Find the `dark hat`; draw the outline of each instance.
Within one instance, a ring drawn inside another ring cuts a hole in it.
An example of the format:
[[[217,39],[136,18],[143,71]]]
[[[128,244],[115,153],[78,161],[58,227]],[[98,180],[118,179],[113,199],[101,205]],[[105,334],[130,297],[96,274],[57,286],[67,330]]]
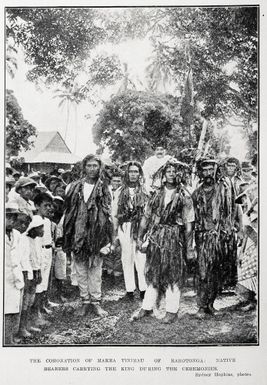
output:
[[[28,177],[20,177],[18,181],[15,184],[15,191],[18,192],[18,191],[21,187],[25,187],[31,185],[36,186],[37,184],[34,180]]]
[[[52,180],[57,180],[58,182],[62,182],[62,179],[57,176],[53,175],[51,175],[47,180],[46,178],[45,185],[48,189]]]

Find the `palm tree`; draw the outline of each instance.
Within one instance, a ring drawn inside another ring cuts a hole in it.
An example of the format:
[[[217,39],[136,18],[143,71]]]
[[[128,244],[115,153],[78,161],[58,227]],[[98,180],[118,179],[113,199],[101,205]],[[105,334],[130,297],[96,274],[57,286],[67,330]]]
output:
[[[128,69],[128,65],[127,63],[123,63],[123,75],[122,82],[119,88],[117,93],[119,94],[120,93],[126,92],[127,90],[132,89],[136,90],[137,88],[137,84],[142,87],[143,87],[143,84],[138,77],[133,78],[132,74],[129,73]]]
[[[163,93],[172,94],[175,96],[180,96],[180,89],[181,79],[177,79],[177,74],[175,77],[170,67],[166,65],[161,61],[159,57],[155,56],[152,56],[149,58],[150,62],[146,68],[146,75],[148,82],[148,87],[150,91],[155,92],[159,92]],[[182,73],[182,78],[185,75]]]
[[[76,129],[75,138],[75,142],[74,153],[76,149],[77,139],[77,107],[81,102],[84,98],[84,94],[82,90],[82,87],[79,87],[77,83],[71,82],[69,87],[65,87],[62,89],[56,89],[55,91],[56,95],[52,98],[57,98],[61,99],[58,105],[59,108],[64,106],[65,104],[66,106],[67,114],[65,130],[64,136],[64,140],[66,140],[69,126],[70,110],[72,105],[74,107],[75,117],[75,123]]]

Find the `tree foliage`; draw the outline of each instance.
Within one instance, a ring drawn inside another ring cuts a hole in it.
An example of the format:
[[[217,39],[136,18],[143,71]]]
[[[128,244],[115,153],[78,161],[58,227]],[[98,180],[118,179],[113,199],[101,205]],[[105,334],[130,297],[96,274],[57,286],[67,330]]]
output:
[[[7,8],[7,39],[16,47],[21,46],[24,52],[26,62],[32,66],[27,75],[28,80],[36,82],[45,81],[46,85],[63,82],[67,79],[74,79],[81,70],[91,74],[90,82],[101,86],[113,83],[120,75],[120,64],[114,55],[95,57],[87,68],[87,62],[91,57],[92,50],[102,44],[109,42],[117,43],[128,38],[141,37],[145,34],[144,24],[149,22],[141,19],[142,10],[133,9],[118,13],[110,9],[82,8]]]
[[[72,8],[7,8],[7,38],[14,41],[15,46],[21,46],[25,54],[25,61],[32,66],[27,75],[28,79],[32,81],[37,81],[42,79],[48,84],[60,82],[66,79],[75,77],[79,71],[85,67],[86,61],[90,56],[91,50],[101,43],[108,39],[108,31],[103,27],[99,21],[100,15],[98,9],[82,8],[84,9]]]
[[[196,100],[204,104],[204,113],[208,118],[234,114],[247,120],[256,118],[257,112],[257,50],[258,44],[257,19],[258,7],[186,7],[136,8],[122,10],[83,8],[7,8],[7,37],[12,38],[16,46],[21,45],[25,53],[26,61],[33,66],[28,75],[29,79],[35,81],[41,78],[48,82],[60,82],[65,79],[75,77],[78,72],[85,67],[92,50],[99,45],[106,42],[118,42],[131,38],[139,38],[150,36],[155,50],[154,65],[150,65],[150,73],[154,72],[154,78],[150,76],[150,84],[152,88],[159,82],[159,75],[164,79],[173,77],[179,85],[183,84],[190,65],[193,71],[194,88]],[[103,85],[106,79],[109,83],[118,79],[118,74],[114,76],[119,67],[119,63],[112,59],[97,58],[87,72],[95,73],[91,81]]]
[[[185,78],[188,68],[192,67],[193,72],[195,99],[204,105],[203,113],[207,118],[235,115],[245,120],[256,119],[257,111],[257,7],[250,7],[184,8],[174,7],[156,9],[154,19],[153,43],[158,62],[160,61],[166,67],[168,72],[172,71],[178,83],[184,83]]]
[[[236,7],[168,7],[115,9],[109,8],[7,8],[7,37],[11,51],[22,46],[26,61],[32,67],[27,75],[28,79],[35,82],[44,81],[46,85],[57,83],[62,85],[62,100],[76,97],[75,104],[84,98],[92,102],[93,87],[109,85],[123,79],[119,94],[106,103],[94,128],[95,141],[101,146],[108,145],[116,157],[121,150],[124,157],[143,158],[145,153],[150,152],[153,144],[164,134],[170,147],[174,146],[172,139],[177,147],[188,142],[188,133],[179,116],[181,100],[177,103],[175,96],[179,97],[185,93],[185,80],[190,68],[193,74],[194,124],[190,147],[196,143],[201,127],[198,115],[200,111],[204,117],[225,123],[231,117],[244,122],[244,126],[249,126],[257,120],[258,36],[258,6],[240,6]],[[149,36],[154,48],[154,54],[148,70],[148,82],[149,92],[129,91],[130,75],[126,66],[124,72],[117,57],[113,55],[93,55],[94,49],[106,42],[117,43],[129,39],[143,38]],[[73,91],[73,84],[81,72],[88,74],[88,80]],[[11,76],[16,68],[16,62],[12,56],[14,52],[9,57],[9,69]],[[173,98],[162,95],[162,89],[164,94],[172,94]]]
[[[153,152],[153,148],[157,145],[161,145],[165,146],[170,154],[175,154],[182,148],[193,145],[197,143],[197,137],[193,138],[190,144],[188,135],[181,125],[179,109],[180,105],[179,99],[168,95],[163,95],[157,96],[148,92],[131,90],[115,95],[109,102],[107,102],[104,106],[93,128],[93,135],[95,143],[100,146],[107,146],[112,154],[112,159],[115,160],[120,157],[124,160],[135,159],[142,161]]]
[[[32,137],[36,135],[36,130],[34,126],[24,119],[21,108],[18,103],[17,99],[14,95],[13,91],[7,89],[6,94],[6,116],[7,120],[6,127],[6,140],[7,152],[8,156],[17,156],[21,150],[28,150],[32,146],[33,142]]]

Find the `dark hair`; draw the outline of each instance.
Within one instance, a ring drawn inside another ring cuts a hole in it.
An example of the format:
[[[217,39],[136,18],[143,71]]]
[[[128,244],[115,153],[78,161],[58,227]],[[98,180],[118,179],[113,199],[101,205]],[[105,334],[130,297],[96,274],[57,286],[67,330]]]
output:
[[[46,180],[48,179],[49,175],[45,173],[44,172],[41,176],[41,182],[45,184]]]
[[[41,225],[30,229],[29,231],[28,229],[27,236],[30,236],[28,237],[33,238],[33,236],[36,237],[36,228],[38,228],[42,226],[43,226],[45,225]]]
[[[54,191],[58,188],[60,187],[61,188],[64,190],[65,190],[65,185],[63,183],[59,182],[55,187]]]
[[[10,212],[6,211],[5,215],[7,216],[5,217],[9,216],[13,216],[17,218],[18,214],[18,212]]]
[[[85,170],[86,165],[88,161],[93,161],[91,160],[98,162],[100,167],[102,166],[102,163],[99,157],[95,155],[91,154],[87,155],[82,161],[82,169]]]
[[[115,170],[112,175],[112,179],[114,177],[118,177],[122,178],[124,174],[121,170]]]
[[[40,206],[40,204],[44,202],[48,202],[52,203],[53,202],[53,198],[48,194],[46,192],[42,192],[37,195],[36,196],[34,199],[34,204],[38,206]]]
[[[182,171],[181,181],[184,185],[186,182],[186,174],[191,173],[190,167],[186,164],[179,164],[172,162],[167,162],[163,168],[162,173],[162,178],[166,175],[167,169],[170,167],[174,167],[176,174],[179,169],[183,170]],[[176,184],[177,182],[177,175],[176,177]]]
[[[75,181],[79,179],[83,176],[82,161],[79,161],[75,163],[71,171],[70,172],[70,182]]]
[[[129,168],[132,166],[134,166],[138,168],[141,179],[145,178],[144,177],[143,169],[142,168],[141,164],[137,161],[129,161],[126,167],[124,174],[124,179],[127,185],[129,181]]]
[[[223,173],[223,169],[225,164],[223,163],[218,164],[215,160],[215,159],[207,157],[208,158],[201,158],[197,161],[196,166],[196,173],[200,179],[201,182],[203,179],[203,167],[210,164],[211,165],[214,167],[214,177],[216,181],[220,179],[222,177]]]
[[[233,157],[229,157],[228,159],[227,157],[225,164],[232,163],[236,164],[237,167],[240,167],[240,163],[238,159]]]

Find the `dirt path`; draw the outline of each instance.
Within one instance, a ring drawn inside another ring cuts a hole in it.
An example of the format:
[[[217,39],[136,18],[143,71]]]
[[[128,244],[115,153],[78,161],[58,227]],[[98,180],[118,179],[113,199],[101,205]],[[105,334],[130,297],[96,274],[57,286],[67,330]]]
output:
[[[194,314],[197,310],[196,296],[192,288],[187,288],[182,296],[178,319],[175,323],[168,325],[162,324],[160,320],[164,315],[164,302],[154,313],[153,317],[148,317],[140,321],[130,322],[131,315],[140,308],[141,304],[137,293],[134,303],[128,303],[122,300],[124,289],[122,279],[115,285],[109,278],[105,278],[103,286],[103,306],[110,316],[102,319],[90,313],[82,319],[76,316],[76,310],[81,304],[69,287],[69,301],[55,309],[51,315],[47,317],[51,325],[35,336],[24,340],[21,344],[38,345],[85,344],[108,345],[179,344],[240,344],[244,343],[255,344],[257,340],[256,311],[243,312],[238,307],[239,299],[236,295],[219,297],[214,304],[219,313],[214,317],[208,316],[203,320],[196,319]]]

